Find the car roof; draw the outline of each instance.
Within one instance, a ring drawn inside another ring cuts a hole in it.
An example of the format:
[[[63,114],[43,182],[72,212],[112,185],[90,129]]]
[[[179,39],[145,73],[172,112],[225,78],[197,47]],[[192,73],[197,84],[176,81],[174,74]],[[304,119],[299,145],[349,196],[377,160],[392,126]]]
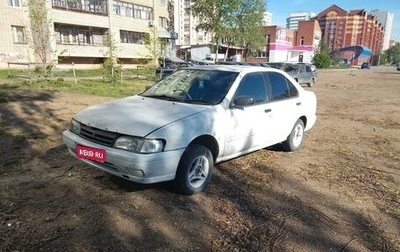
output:
[[[186,67],[182,69],[188,69],[209,70],[228,71],[235,72],[241,72],[245,73],[252,72],[282,72],[281,70],[273,68],[269,68],[260,66],[240,65],[203,65],[199,66],[196,66]]]

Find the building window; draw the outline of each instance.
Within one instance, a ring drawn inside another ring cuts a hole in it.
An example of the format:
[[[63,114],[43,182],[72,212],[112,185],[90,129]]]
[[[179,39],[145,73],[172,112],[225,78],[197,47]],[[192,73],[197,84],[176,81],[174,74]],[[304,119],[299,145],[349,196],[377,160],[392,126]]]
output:
[[[55,27],[56,42],[58,44],[81,45],[105,45],[108,38],[108,30],[104,28],[89,27],[85,26],[80,26],[61,24],[56,23],[54,27]]]
[[[167,26],[167,19],[164,17],[159,17],[159,27],[162,28],[166,28]]]
[[[150,14],[152,9],[148,7],[136,5],[131,3],[124,2],[118,1],[113,1],[113,14],[121,16],[133,17],[134,18],[149,20],[150,18]]]
[[[270,44],[271,35],[270,37],[270,35],[266,35],[266,44]]]
[[[146,7],[137,5],[134,5],[134,18],[150,20],[150,16],[151,8]]]
[[[7,0],[7,2],[8,6],[13,7],[21,7],[21,5],[20,0]]]
[[[14,43],[26,43],[25,28],[26,27],[18,26],[12,26],[13,38]]]
[[[252,54],[251,52],[252,57],[257,58],[266,58],[267,56],[267,52],[262,50],[254,50],[253,52],[252,50]]]
[[[144,38],[143,33],[130,31],[120,30],[120,42],[123,43],[140,44],[144,44]]]
[[[304,45],[304,37],[301,37],[300,40],[300,45]]]
[[[86,12],[98,14],[102,14],[106,15],[108,14],[107,7],[107,0],[78,0],[80,1],[74,0],[52,0],[52,7],[58,8],[75,11]]]

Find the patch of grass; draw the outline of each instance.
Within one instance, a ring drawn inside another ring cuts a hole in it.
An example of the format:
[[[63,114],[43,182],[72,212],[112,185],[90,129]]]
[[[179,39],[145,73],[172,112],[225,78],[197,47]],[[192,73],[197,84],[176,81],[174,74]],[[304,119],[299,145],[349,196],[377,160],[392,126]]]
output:
[[[142,92],[146,86],[150,85],[154,82],[148,80],[138,79],[125,80],[121,82],[119,81],[112,83],[106,83],[101,80],[103,79],[81,79],[76,82],[72,79],[59,77],[56,79],[42,79],[29,81],[17,79],[13,85],[13,89],[20,90],[38,90],[36,89],[51,91],[60,91],[68,93],[102,96],[119,98],[128,96]],[[11,99],[7,94],[7,92],[2,90],[2,86],[0,86],[0,102],[7,102]]]

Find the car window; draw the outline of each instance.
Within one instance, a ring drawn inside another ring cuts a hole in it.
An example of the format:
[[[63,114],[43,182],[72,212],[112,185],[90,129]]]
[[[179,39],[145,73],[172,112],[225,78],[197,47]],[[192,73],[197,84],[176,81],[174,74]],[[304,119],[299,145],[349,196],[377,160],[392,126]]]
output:
[[[257,104],[263,103],[267,101],[267,95],[265,81],[264,77],[262,73],[251,73],[243,77],[235,94],[235,98],[240,97],[251,97],[254,99],[254,103]]]
[[[273,72],[269,72],[268,75],[270,83],[271,89],[271,97],[272,101],[280,100],[292,97],[298,96],[298,91],[297,89],[286,77],[279,73]]]

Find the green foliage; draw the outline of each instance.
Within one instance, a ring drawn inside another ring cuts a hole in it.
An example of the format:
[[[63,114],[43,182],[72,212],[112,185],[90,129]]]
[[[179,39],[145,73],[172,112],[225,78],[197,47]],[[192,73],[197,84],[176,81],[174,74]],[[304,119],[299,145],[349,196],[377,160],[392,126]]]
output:
[[[129,96],[144,91],[147,86],[153,84],[153,81],[138,79],[125,80],[121,83],[107,83],[97,80],[87,80],[81,79],[76,83],[72,80],[67,80],[60,78],[55,80],[45,79],[37,80],[29,82],[25,80],[16,79],[13,82],[12,90],[8,88],[9,84],[4,85],[0,85],[0,103],[6,103],[13,99],[14,95],[10,95],[13,89],[13,92],[21,90],[35,90],[58,91],[69,93],[83,94],[88,95],[94,95],[119,98]]]
[[[331,66],[331,58],[328,53],[324,52],[319,52],[315,54],[313,60],[313,64],[318,68],[327,68]]]
[[[331,66],[332,64],[332,60],[329,54],[329,48],[327,43],[323,40],[321,40],[317,51],[314,56],[314,57],[312,61],[314,65],[318,68],[327,68]]]
[[[118,48],[115,41],[113,39],[111,35],[108,37],[107,46],[108,48],[105,54],[105,59],[103,63],[103,80],[106,82],[113,82],[120,78],[122,69],[122,65],[119,60],[117,56]]]
[[[265,10],[264,2],[260,0],[221,0],[217,1],[213,0],[197,0],[192,7],[192,14],[198,19],[199,23],[196,29],[201,31],[210,32],[214,34],[214,42],[218,47],[223,39],[230,45],[245,46],[249,49],[258,49],[263,45],[264,41],[261,31],[262,21]]]
[[[261,30],[263,17],[265,10],[265,6],[263,1],[257,0],[248,0],[246,1],[240,1],[239,7],[235,14],[235,18],[237,25],[237,29],[234,35],[239,43],[237,45],[246,47],[249,49],[257,50],[262,48],[265,43],[265,39],[263,35]],[[250,52],[250,50],[247,51]]]
[[[158,36],[158,32],[157,28],[154,26],[150,29],[150,33],[143,34],[144,38],[145,45],[150,54],[150,58],[154,59],[153,60],[152,63],[154,67],[158,67],[158,59],[162,57],[163,56],[162,54],[164,45],[161,40]]]
[[[379,56],[379,65],[384,65],[388,63],[390,63],[388,57],[387,59],[387,55],[384,53],[380,53]]]
[[[395,45],[391,47],[387,50],[385,52],[386,58],[389,64],[390,63],[400,63],[400,43],[396,43]]]
[[[320,52],[320,53],[324,52],[328,54],[330,53],[329,47],[327,43],[322,39],[319,44],[318,52]]]
[[[51,55],[52,51],[50,43],[50,24],[46,7],[46,0],[29,0],[28,4],[30,23],[30,35],[31,40],[30,43],[33,48],[35,54],[39,57],[41,62],[43,65],[43,70],[46,77],[48,68],[47,70],[48,59]]]

